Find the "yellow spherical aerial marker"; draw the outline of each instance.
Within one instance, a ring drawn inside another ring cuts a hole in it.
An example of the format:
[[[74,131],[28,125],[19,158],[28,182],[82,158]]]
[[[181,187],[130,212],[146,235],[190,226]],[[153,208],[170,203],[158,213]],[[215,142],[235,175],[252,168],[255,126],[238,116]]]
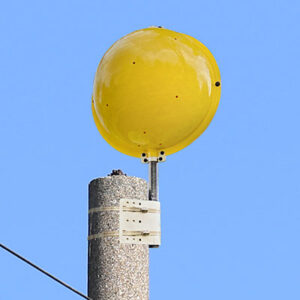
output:
[[[152,27],[130,33],[113,44],[105,54],[99,65],[95,76],[92,101],[92,109],[95,122],[100,133],[108,143],[121,152],[131,156],[140,157],[142,153],[146,153],[148,157],[158,157],[161,152],[167,155],[177,152],[187,146],[203,133],[211,121],[217,109],[220,97],[221,89],[220,73],[216,61],[210,52],[201,42],[190,36],[162,28]]]

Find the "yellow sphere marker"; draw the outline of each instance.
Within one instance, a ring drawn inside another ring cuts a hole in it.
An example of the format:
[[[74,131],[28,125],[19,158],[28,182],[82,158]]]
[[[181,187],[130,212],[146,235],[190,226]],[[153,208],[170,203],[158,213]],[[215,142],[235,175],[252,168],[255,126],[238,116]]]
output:
[[[92,109],[95,122],[100,133],[109,144],[121,152],[131,156],[140,157],[142,153],[146,153],[150,157],[158,157],[161,150],[167,155],[177,152],[187,146],[202,134],[211,121],[217,109],[221,94],[220,73],[216,61],[210,52],[201,42],[190,36],[162,28],[155,28],[151,27],[133,32],[120,39],[110,47],[103,57],[98,67],[95,77],[93,90]]]

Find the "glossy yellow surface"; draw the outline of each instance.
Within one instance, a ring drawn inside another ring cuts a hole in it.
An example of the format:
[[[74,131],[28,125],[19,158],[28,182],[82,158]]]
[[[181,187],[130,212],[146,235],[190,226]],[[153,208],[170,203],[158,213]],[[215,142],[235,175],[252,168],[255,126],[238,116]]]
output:
[[[92,102],[92,111],[97,128],[106,141],[119,151],[131,156],[140,157],[141,153],[145,152],[152,156],[156,156],[162,150],[169,155],[182,149],[191,143],[202,134],[211,121],[217,109],[221,92],[219,69],[214,58],[208,49],[197,40],[187,35],[162,28],[146,28],[129,34],[114,43],[102,58],[95,75]]]

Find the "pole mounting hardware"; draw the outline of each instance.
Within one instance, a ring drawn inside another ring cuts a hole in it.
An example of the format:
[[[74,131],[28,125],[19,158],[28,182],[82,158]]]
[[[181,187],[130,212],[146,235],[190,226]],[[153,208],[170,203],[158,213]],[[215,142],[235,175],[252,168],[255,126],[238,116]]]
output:
[[[133,199],[120,199],[120,212],[119,216],[120,220],[120,231],[119,233],[120,243],[127,244],[144,244],[152,246],[159,246],[161,242],[161,235],[160,212],[160,203],[157,201],[153,201]]]
[[[141,154],[141,162],[149,165],[149,175],[148,194],[148,199],[152,201],[158,201],[158,163],[166,161],[166,157],[164,149],[159,152],[159,156],[150,156],[146,153],[145,152]]]
[[[147,164],[151,162],[162,162],[166,161],[166,156],[164,151],[160,151],[159,156],[155,157],[157,156],[148,156],[147,153],[142,153],[141,156],[141,162],[145,164]]]

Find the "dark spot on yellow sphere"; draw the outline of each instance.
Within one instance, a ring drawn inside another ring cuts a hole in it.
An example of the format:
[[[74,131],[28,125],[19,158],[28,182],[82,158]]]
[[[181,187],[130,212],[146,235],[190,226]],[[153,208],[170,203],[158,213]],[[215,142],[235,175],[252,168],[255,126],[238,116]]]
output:
[[[128,155],[140,157],[142,151],[148,155],[158,157],[162,143],[165,152],[169,155],[182,149],[190,144],[203,133],[210,123],[217,109],[221,95],[220,74],[216,61],[208,49],[199,41],[188,35],[163,28],[152,27],[133,32],[117,41],[107,50],[98,67],[94,80],[92,109],[95,122],[100,133],[108,143],[118,150]],[[174,106],[174,97],[185,101],[179,101]],[[171,39],[177,42],[170,43]]]

